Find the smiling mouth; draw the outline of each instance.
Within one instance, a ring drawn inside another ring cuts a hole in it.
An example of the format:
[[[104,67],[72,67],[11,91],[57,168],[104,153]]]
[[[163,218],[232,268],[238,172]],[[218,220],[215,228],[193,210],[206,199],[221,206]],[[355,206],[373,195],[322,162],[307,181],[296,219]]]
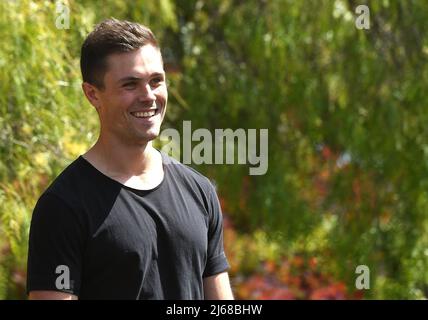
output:
[[[132,113],[130,114],[137,118],[149,118],[157,114],[159,110],[159,108],[156,109],[145,111],[130,112]]]

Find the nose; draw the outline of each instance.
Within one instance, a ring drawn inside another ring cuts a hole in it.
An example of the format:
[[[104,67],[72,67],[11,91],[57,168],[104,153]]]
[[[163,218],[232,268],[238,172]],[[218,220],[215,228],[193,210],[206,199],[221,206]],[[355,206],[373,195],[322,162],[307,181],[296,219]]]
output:
[[[149,84],[146,84],[142,86],[141,93],[138,100],[147,102],[148,101],[155,101],[156,99],[156,95],[155,97],[154,91]]]

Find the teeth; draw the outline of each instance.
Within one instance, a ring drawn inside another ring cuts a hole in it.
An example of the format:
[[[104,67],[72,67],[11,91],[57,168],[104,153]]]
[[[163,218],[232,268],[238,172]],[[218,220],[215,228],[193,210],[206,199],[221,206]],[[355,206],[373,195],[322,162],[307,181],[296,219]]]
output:
[[[156,110],[150,110],[152,111],[144,112],[134,112],[133,115],[140,118],[143,117],[149,117],[153,116],[156,112]]]

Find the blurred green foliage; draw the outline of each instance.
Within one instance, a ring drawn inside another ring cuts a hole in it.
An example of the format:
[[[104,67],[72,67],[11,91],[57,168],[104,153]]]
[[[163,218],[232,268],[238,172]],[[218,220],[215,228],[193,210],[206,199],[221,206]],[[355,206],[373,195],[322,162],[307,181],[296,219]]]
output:
[[[351,290],[355,290],[356,266],[364,263],[371,269],[371,289],[365,293],[367,298],[388,299],[428,298],[428,145],[427,112],[428,5],[424,0],[402,1],[360,1],[370,6],[370,30],[358,30],[355,26],[355,7],[361,3],[352,0],[296,1],[167,0],[157,1],[70,1],[70,29],[56,29],[55,22],[57,15],[54,1],[17,0],[0,2],[0,160],[0,298],[24,298],[28,228],[32,210],[39,195],[60,171],[94,142],[97,136],[97,115],[82,95],[79,61],[81,43],[94,24],[108,17],[137,21],[149,25],[160,40],[168,74],[170,101],[164,127],[182,128],[182,120],[192,120],[192,128],[269,128],[269,170],[264,176],[248,176],[248,167],[241,165],[205,165],[196,167],[217,182],[224,210],[241,233],[257,234],[256,244],[272,242],[267,252],[284,255],[297,254],[317,258],[325,272],[332,273]]]

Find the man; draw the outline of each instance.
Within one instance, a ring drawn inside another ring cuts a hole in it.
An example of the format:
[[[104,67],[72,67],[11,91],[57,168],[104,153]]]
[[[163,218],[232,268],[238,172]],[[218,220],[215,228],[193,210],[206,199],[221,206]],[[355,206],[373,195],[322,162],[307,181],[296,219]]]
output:
[[[152,145],[152,140],[158,136],[167,105],[167,89],[161,54],[156,39],[149,29],[139,24],[109,19],[97,25],[84,42],[81,54],[82,88],[87,98],[96,109],[100,119],[100,135],[95,145],[63,171],[40,197],[33,213],[29,242],[27,291],[31,299],[233,299],[227,271],[229,266],[223,250],[223,231],[221,210],[215,190],[207,178],[158,151]]]

